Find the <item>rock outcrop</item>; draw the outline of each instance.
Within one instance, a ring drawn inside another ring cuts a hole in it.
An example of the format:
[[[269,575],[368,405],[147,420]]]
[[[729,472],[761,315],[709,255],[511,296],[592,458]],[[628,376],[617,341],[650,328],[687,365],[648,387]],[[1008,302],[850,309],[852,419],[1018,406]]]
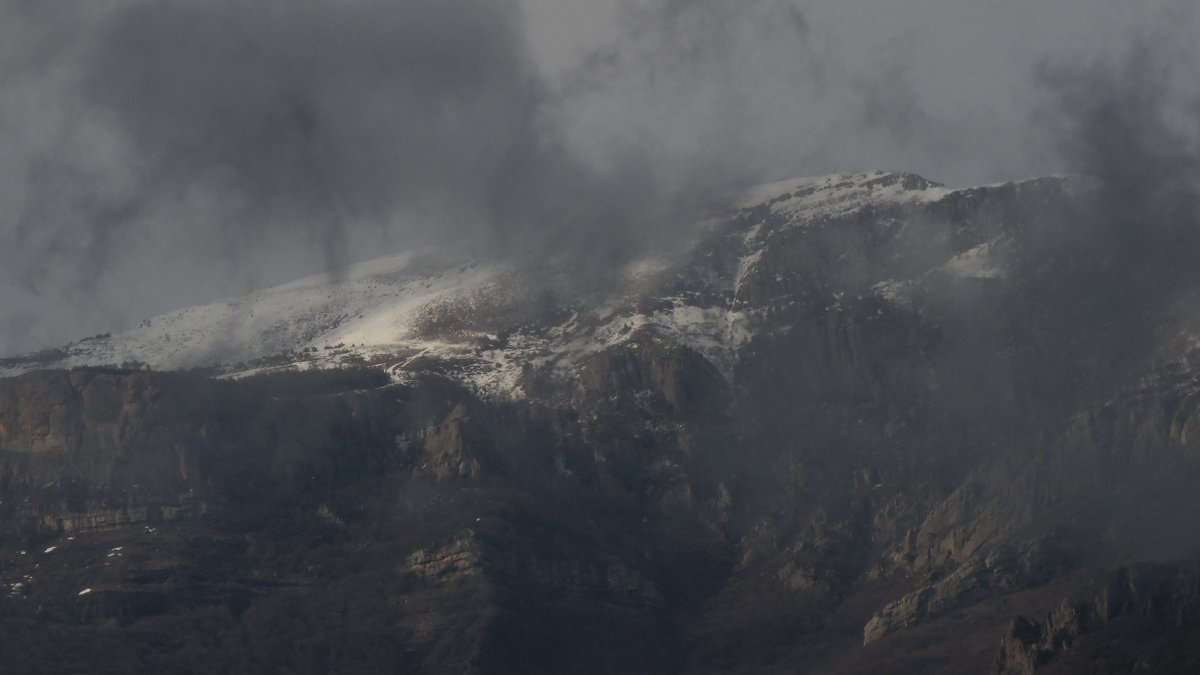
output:
[[[1076,652],[1089,646],[1087,657],[1077,660],[1075,665],[1088,667],[1093,672],[1185,672],[1182,664],[1200,665],[1200,644],[1192,643],[1190,649],[1181,649],[1173,643],[1165,650],[1151,639],[1135,647],[1132,653],[1105,654],[1094,646],[1079,644],[1109,632],[1103,629],[1120,624],[1117,633],[1190,633],[1200,626],[1200,563],[1193,562],[1166,564],[1144,563],[1118,569],[1087,592],[1065,600],[1040,623],[1021,616],[1015,618],[1001,644],[993,671],[999,675],[1030,675],[1058,665]]]
[[[1070,554],[1060,545],[1046,540],[1005,546],[985,556],[960,566],[945,577],[921,588],[888,605],[874,615],[864,628],[863,643],[868,644],[890,633],[914,626],[930,618],[977,602],[991,595],[1014,592],[1043,584],[1070,567]]]

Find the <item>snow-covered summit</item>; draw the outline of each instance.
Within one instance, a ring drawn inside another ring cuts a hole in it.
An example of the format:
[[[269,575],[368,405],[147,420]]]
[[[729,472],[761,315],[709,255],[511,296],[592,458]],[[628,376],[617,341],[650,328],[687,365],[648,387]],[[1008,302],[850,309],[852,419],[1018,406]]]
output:
[[[266,369],[334,367],[353,364],[385,368],[398,380],[432,363],[486,395],[520,395],[520,372],[531,367],[568,372],[590,354],[649,331],[693,348],[728,376],[737,353],[759,329],[764,308],[753,293],[778,282],[785,293],[801,259],[778,254],[783,237],[773,236],[809,224],[850,217],[868,207],[923,207],[960,193],[912,174],[872,172],[792,179],[747,190],[715,228],[698,238],[695,250],[672,263],[649,259],[632,262],[623,281],[577,300],[565,299],[553,308],[540,308],[541,316],[526,315],[531,304],[522,272],[500,263],[455,258],[428,251],[405,253],[355,265],[338,278],[318,275],[235,298],[224,299],[154,317],[123,333],[91,337],[58,349],[0,361],[0,376],[39,368],[123,365],[164,369],[210,367],[227,376],[242,376]],[[964,250],[949,250],[939,264],[958,276],[993,277],[1000,275],[987,240]],[[870,282],[891,292],[906,280],[879,278]],[[723,263],[714,264],[712,246],[719,239]]]
[[[367,348],[402,342],[411,338],[418,314],[443,297],[472,294],[492,284],[500,271],[497,266],[439,258],[430,253],[410,252],[354,265],[337,281],[324,273],[246,295],[183,309],[143,321],[139,326],[125,332],[86,339],[63,348],[64,356],[53,365],[67,367],[136,362],[158,369],[178,369],[248,361],[286,352],[321,350],[327,346],[355,344]]]
[[[870,202],[913,203],[933,201],[950,194],[951,189],[910,173],[876,171],[860,173],[843,173],[812,177],[801,177],[758,186],[745,192],[737,204],[741,208],[752,208],[765,204],[775,211],[786,211],[807,214],[814,217],[849,212]]]

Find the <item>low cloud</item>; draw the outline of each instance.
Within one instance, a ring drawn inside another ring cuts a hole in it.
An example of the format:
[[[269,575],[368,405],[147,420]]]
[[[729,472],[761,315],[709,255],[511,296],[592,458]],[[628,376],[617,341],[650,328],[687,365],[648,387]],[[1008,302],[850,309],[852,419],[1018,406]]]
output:
[[[1043,63],[1038,78],[1048,99],[1037,116],[1047,145],[1057,153],[1067,170],[1094,181],[1074,210],[1045,220],[1017,259],[1016,279],[1030,279],[1032,302],[1050,309],[1063,333],[1096,350],[1095,363],[1108,370],[1143,359],[1184,330],[1200,328],[1192,306],[1200,285],[1200,146],[1200,99],[1192,86],[1200,72],[1171,42],[1170,37],[1143,38],[1126,52],[1086,64]]]
[[[937,70],[947,59],[926,47],[979,28],[971,20],[909,0],[917,17],[896,37],[887,31],[907,15],[885,2],[868,12],[821,0],[682,1],[611,0],[614,29],[587,45],[577,63],[551,69],[536,61],[520,0],[319,1],[115,0],[77,5],[0,0],[0,199],[0,352],[47,346],[90,333],[124,328],[152,314],[325,270],[336,275],[348,262],[427,245],[450,247],[469,255],[505,255],[520,264],[559,265],[586,282],[602,283],[619,264],[650,249],[668,249],[687,239],[689,222],[747,184],[802,174],[878,168],[915,170],[938,180],[960,183],[1050,171],[1088,158],[1064,152],[1036,162],[1026,157],[1010,103],[989,119],[952,106],[959,90],[1004,92],[1009,82],[980,85],[968,68]]]

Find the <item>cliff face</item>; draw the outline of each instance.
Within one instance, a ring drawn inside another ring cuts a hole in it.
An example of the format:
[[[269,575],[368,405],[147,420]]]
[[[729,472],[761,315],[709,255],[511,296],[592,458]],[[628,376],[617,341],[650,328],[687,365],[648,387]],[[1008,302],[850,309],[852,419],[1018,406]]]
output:
[[[248,639],[279,645],[252,656],[227,643],[242,667],[289,662],[314,673],[351,665],[488,673],[505,664],[528,663],[555,670],[577,663],[595,672],[667,666],[677,654],[666,608],[710,586],[722,555],[718,500],[703,505],[682,463],[701,443],[676,430],[656,431],[670,444],[643,461],[633,456],[651,427],[627,418],[634,400],[605,412],[616,421],[566,431],[560,413],[523,406],[489,406],[461,387],[438,377],[408,385],[283,398],[244,384],[169,373],[40,372],[4,380],[2,507],[3,618],[16,645],[34,624],[78,641],[79,651],[65,657],[37,639],[8,665],[123,669],[206,664],[207,654],[158,653],[149,661],[133,649],[148,624],[171,635],[198,621],[216,621],[214,641]],[[674,411],[680,383],[698,381],[674,348],[657,354],[649,348],[628,367],[645,370],[641,382],[660,396],[645,404]],[[343,622],[338,650],[329,653],[328,635],[292,621]],[[292,655],[279,652],[295,640],[310,644]],[[370,641],[384,637],[397,644],[381,650]]]
[[[333,484],[365,464],[382,462],[377,445],[389,442],[377,424],[388,417],[380,402],[349,396],[334,400],[314,397],[274,398],[219,381],[181,375],[95,371],[44,372],[0,380],[0,453],[4,465],[5,529],[10,532],[70,531],[92,529],[111,523],[143,523],[257,502],[276,492],[280,497],[303,499],[304,485],[316,471]]]
[[[509,287],[426,307],[419,343],[298,345],[270,359],[191,373],[89,367],[31,372],[0,380],[0,636],[9,671],[89,671],[758,672],[1073,672],[1103,643],[1110,663],[1126,663],[1139,644],[1156,645],[1151,664],[1168,663],[1191,628],[1190,567],[1167,564],[1199,554],[1200,372],[1173,303],[1147,304],[1143,321],[1163,327],[1154,337],[1076,308],[1081,281],[1034,249],[1053,224],[1083,212],[1058,179],[954,192],[904,174],[876,174],[774,187],[702,234],[678,261],[639,277],[620,297],[557,298],[543,289],[524,299]],[[177,316],[130,334],[63,348],[58,365],[159,340],[155,325],[187,323]],[[1123,601],[1089,600],[1090,578],[1120,569]],[[371,277],[329,292],[376,289],[388,281]],[[1133,643],[1108,639],[1129,628]]]

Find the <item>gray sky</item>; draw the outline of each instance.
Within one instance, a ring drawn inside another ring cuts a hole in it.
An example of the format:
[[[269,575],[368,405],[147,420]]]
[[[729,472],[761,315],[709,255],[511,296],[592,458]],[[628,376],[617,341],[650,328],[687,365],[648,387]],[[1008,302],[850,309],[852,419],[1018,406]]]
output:
[[[148,316],[414,246],[433,244],[578,263],[601,275],[613,262],[675,238],[680,223],[742,185],[790,176],[875,168],[909,170],[956,186],[1065,171],[1104,169],[1112,154],[1085,152],[1107,133],[1077,122],[1141,80],[1164,90],[1149,99],[1165,132],[1144,141],[1184,149],[1146,151],[1146,176],[1187,165],[1195,146],[1199,18],[1188,2],[1108,0],[737,0],[259,0],[98,0],[82,3],[0,0],[0,303],[0,353],[37,348],[131,325]]]

